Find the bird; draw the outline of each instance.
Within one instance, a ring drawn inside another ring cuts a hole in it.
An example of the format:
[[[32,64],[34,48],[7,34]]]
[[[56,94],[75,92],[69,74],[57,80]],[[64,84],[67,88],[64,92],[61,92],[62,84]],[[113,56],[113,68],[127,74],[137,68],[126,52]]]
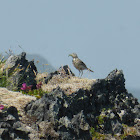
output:
[[[81,73],[81,78],[83,74],[83,70],[87,70],[91,72],[95,72],[94,71],[88,68],[87,67],[85,63],[81,60],[79,59],[76,53],[73,53],[68,55],[70,56],[74,59],[72,61],[74,66],[78,71],[79,69],[79,78]]]

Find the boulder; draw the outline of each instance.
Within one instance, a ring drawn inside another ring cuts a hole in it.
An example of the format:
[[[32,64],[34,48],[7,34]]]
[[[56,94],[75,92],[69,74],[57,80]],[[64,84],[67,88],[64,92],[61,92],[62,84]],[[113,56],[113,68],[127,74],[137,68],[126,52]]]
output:
[[[36,66],[35,66],[33,61],[30,61],[30,63],[27,59],[26,61],[26,54],[27,53],[23,52],[19,55],[11,55],[7,60],[4,67],[4,71],[6,72],[7,80],[7,88],[10,90],[16,90],[20,89],[23,83],[25,83],[29,86],[30,85],[32,85],[32,88],[35,88],[36,86],[36,82],[35,77],[36,79],[37,70]]]
[[[105,134],[119,134],[123,133],[123,123],[129,125],[134,125],[134,120],[139,117],[139,104],[136,98],[134,98],[132,94],[128,93],[125,87],[125,81],[123,73],[121,70],[114,70],[104,79],[99,79],[94,82],[90,90],[86,90],[80,89],[74,93],[70,95],[66,95],[64,91],[62,91],[59,87],[54,90],[50,93],[45,94],[42,98],[31,102],[26,105],[25,110],[26,114],[30,116],[34,116],[37,118],[37,122],[39,123],[43,122],[47,123],[51,123],[52,127],[52,131],[54,131],[60,140],[65,140],[65,139],[69,140],[78,139],[76,140],[86,139],[90,140],[92,137],[90,131],[92,127],[98,132]],[[50,139],[53,138],[53,136],[50,136]]]

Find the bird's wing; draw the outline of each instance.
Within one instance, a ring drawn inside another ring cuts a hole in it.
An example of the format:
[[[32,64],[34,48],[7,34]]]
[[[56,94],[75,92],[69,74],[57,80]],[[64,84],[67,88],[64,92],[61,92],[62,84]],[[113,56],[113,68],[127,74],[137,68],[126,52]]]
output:
[[[84,65],[82,66],[86,67],[85,63],[79,59],[80,61],[79,60],[79,65]]]
[[[83,68],[81,69],[86,69],[87,67],[85,63],[79,59],[77,60],[78,62],[78,66],[81,67]]]

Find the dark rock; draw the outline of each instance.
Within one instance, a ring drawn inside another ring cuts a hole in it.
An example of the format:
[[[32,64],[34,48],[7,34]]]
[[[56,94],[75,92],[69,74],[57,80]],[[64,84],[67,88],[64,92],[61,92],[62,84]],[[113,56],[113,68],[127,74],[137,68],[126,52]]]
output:
[[[90,140],[91,138],[90,134],[89,133],[90,127],[88,123],[86,121],[85,117],[83,113],[83,111],[82,111],[76,115],[74,115],[73,119],[70,120],[67,116],[65,117],[61,117],[63,118],[59,119],[58,128],[61,140],[62,139],[70,139],[68,140],[77,139],[86,139]]]
[[[16,118],[17,122],[19,120],[18,111],[16,107],[12,106],[11,106],[7,109],[7,113],[11,115]]]
[[[20,127],[15,129],[14,128],[14,133],[22,139],[29,139],[28,134],[31,132],[23,126]]]
[[[7,128],[3,129],[4,128],[1,129],[0,127],[0,135],[2,140],[12,140],[14,139],[10,137],[9,130]]]
[[[60,136],[62,140],[65,136],[66,137],[70,139],[77,138],[75,139],[80,139],[80,137],[86,137],[90,139],[90,135],[89,130],[90,129],[89,125],[86,121],[86,119],[83,114],[78,108],[79,106],[77,108],[75,112],[73,110],[75,105],[76,104],[72,103],[71,107],[68,102],[70,101],[68,98],[60,88],[59,87],[51,93],[50,94],[46,94],[40,99],[36,101],[32,102],[32,107],[29,103],[25,108],[25,110],[29,116],[30,115],[37,116],[38,121],[47,121],[51,122],[54,126],[54,130],[57,130],[57,132]],[[69,127],[66,128],[68,122],[70,122]],[[81,101],[84,101],[81,97],[80,95]],[[80,114],[75,113],[77,112],[81,112]],[[64,116],[69,116],[65,118],[62,117]],[[30,110],[28,107],[29,104],[30,108]],[[73,118],[74,113],[75,114],[75,115]],[[27,110],[28,108],[29,110]],[[80,126],[79,124],[80,122]],[[77,95],[78,97],[78,94]],[[79,102],[80,104],[80,101]]]
[[[54,75],[55,75],[59,73],[56,71],[54,72],[49,73],[47,77],[45,77],[45,83],[47,84],[49,80],[51,80]]]
[[[31,88],[35,88],[36,86],[36,81],[35,79],[37,72],[36,66],[35,66],[33,61],[28,62],[28,60],[26,60],[26,54],[27,53],[23,52],[19,55],[11,55],[7,60],[5,64],[4,69],[5,70],[8,77],[7,82],[7,88],[11,90],[15,90],[20,89],[23,83],[25,83],[29,86],[30,85],[34,86]]]
[[[115,90],[117,94],[119,93],[126,92],[125,85],[125,81],[124,77],[123,72],[122,70],[116,70],[118,69],[114,70],[104,79],[107,80],[108,84],[107,83],[108,89],[110,92]]]
[[[119,115],[118,115],[111,110],[109,110],[101,112],[100,117],[99,115],[98,121],[99,127],[101,124],[103,131],[103,132],[107,133],[110,134],[108,133],[113,134],[117,134],[117,133],[121,134],[123,131],[123,127],[121,123],[121,121],[119,117]],[[100,119],[103,119],[103,123],[101,122],[102,120]]]
[[[132,109],[133,114],[135,114],[135,118],[140,118],[140,103],[139,105],[135,105],[134,108],[135,109]]]
[[[64,105],[65,98],[67,98],[67,97],[62,90],[59,87],[51,93],[49,94],[45,94],[41,99],[34,101],[30,103],[26,106],[25,111],[28,111],[28,115],[38,116],[37,117],[38,121],[45,121],[49,120],[50,121],[54,124],[55,123],[54,121],[60,118],[63,114],[61,114],[61,108],[63,108],[63,103]]]
[[[45,83],[47,84],[49,80],[51,80],[54,75],[56,75],[60,74],[62,76],[66,76],[70,75],[75,76],[74,74],[68,66],[69,65],[65,65],[65,66],[59,68],[57,71],[49,73],[47,77],[45,77]]]
[[[129,135],[125,138],[123,139],[125,140],[140,140],[140,136],[133,136]]]
[[[140,107],[138,102],[136,98],[134,98],[132,94],[128,93],[125,87],[125,81],[124,77],[123,72],[118,70],[114,70],[104,79],[99,79],[94,82],[91,89],[89,91],[87,90],[80,89],[76,92],[68,96],[58,87],[55,90],[48,94],[46,94],[40,99],[31,102],[25,107],[25,111],[28,115],[37,117],[37,123],[46,122],[52,124],[52,131],[56,132],[57,136],[59,135],[59,139],[62,140],[66,139],[70,140],[77,139],[91,139],[90,128],[93,127],[97,131],[104,134],[119,134],[123,133],[123,123],[129,125],[133,126],[135,122],[133,121],[137,118],[140,118],[139,114],[140,112]],[[44,135],[49,139],[48,134]]]
[[[75,132],[77,132],[79,139],[80,137],[85,139],[86,138],[91,139],[87,137],[89,137],[89,133],[88,135],[90,129],[90,125],[87,123],[84,113],[83,115],[83,111],[82,111],[76,115],[75,114],[72,120],[71,119],[72,125],[72,126]],[[86,133],[87,131],[87,135]]]
[[[75,76],[75,75],[71,70],[68,65],[63,65],[65,66],[61,66],[58,70],[59,74],[64,75],[70,75]]]
[[[23,139],[29,140],[27,139],[29,139],[28,135],[30,132],[31,131],[27,130],[25,126],[20,122],[19,123],[19,118],[17,109],[14,107],[12,106],[10,107],[6,110],[0,113],[0,139],[5,140]]]
[[[0,124],[0,128],[8,128],[8,130],[11,126],[9,123],[5,122],[1,122]]]

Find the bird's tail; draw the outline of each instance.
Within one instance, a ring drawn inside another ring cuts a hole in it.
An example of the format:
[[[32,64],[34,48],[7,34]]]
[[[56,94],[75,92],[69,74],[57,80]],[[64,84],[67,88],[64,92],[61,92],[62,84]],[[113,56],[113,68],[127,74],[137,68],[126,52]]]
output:
[[[94,71],[88,68],[87,70],[91,72],[95,72]]]

